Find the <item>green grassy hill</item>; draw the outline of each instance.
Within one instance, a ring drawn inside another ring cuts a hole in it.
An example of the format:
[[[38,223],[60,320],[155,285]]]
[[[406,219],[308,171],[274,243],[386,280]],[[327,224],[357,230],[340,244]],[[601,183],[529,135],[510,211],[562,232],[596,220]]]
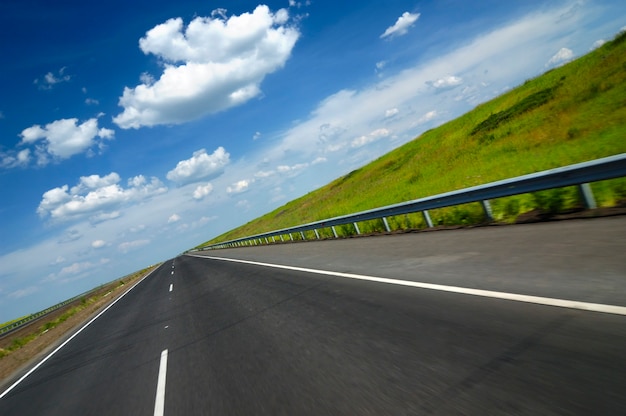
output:
[[[479,106],[470,112],[422,135],[365,166],[346,175],[243,226],[217,237],[203,245],[364,210],[575,163],[626,152],[626,33],[621,33],[613,41],[562,67],[551,70],[505,94]],[[579,204],[576,188],[566,188],[491,201],[496,219],[511,222],[520,214],[538,207],[553,211],[567,209]],[[482,221],[483,213],[478,203],[432,211],[431,216],[435,224],[462,224]],[[598,205],[609,206],[626,197],[626,180],[618,179],[592,185]],[[390,218],[391,228],[414,228],[424,226],[420,215]],[[383,231],[382,223],[371,221],[360,228],[365,232]],[[345,227],[343,233],[353,233],[352,227]]]

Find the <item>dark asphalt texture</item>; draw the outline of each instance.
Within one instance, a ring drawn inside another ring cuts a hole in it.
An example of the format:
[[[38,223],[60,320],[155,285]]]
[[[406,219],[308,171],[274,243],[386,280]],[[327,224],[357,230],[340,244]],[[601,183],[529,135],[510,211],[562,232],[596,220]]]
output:
[[[153,415],[161,350],[169,349],[164,415],[626,415],[626,316],[574,310],[268,268],[183,256],[166,262],[0,401],[0,415]],[[434,261],[421,273],[399,270],[417,259],[405,254],[406,264],[393,266],[397,253],[384,262],[384,255],[365,255],[370,260],[349,264],[362,256],[350,244],[367,244],[363,238],[346,241],[293,244],[291,250],[301,250],[308,245],[309,257],[302,255],[300,266],[312,267],[329,242],[333,252],[324,269],[368,269],[371,274],[386,277],[413,276],[413,280],[436,275]],[[479,242],[486,238],[480,228],[397,237],[421,238],[423,258],[431,256],[449,237],[447,257],[461,251],[466,238]],[[614,262],[609,233],[601,257],[586,256],[608,281],[624,267],[624,259]],[[462,279],[453,272],[462,270],[471,282],[479,282],[485,264],[476,261],[478,272],[459,266],[449,257],[439,263],[442,279]],[[552,294],[565,279],[554,264],[541,280]],[[271,263],[274,259],[256,248],[222,251],[230,257],[257,256]],[[550,241],[558,241],[559,226],[549,227]],[[567,224],[562,249],[567,250],[572,231]],[[281,264],[298,264],[298,256],[283,257]],[[390,241],[396,237],[381,237],[368,240]],[[535,247],[528,247],[528,256],[540,251]],[[476,242],[472,249],[479,254],[483,248]],[[484,258],[497,258],[497,253],[483,253]],[[560,254],[551,249],[547,257],[554,258]],[[480,284],[490,288],[493,277]],[[344,242],[344,264],[339,249]],[[597,286],[591,275],[590,291]],[[625,222],[610,222],[612,229]]]

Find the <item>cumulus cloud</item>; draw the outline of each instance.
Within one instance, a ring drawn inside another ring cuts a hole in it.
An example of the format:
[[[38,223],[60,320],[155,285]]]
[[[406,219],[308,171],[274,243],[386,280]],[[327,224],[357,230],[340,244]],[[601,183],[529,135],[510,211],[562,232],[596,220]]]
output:
[[[382,128],[373,131],[366,135],[361,136],[355,139],[351,143],[351,147],[355,148],[363,146],[384,137],[388,137],[391,133],[388,129]]]
[[[427,122],[431,120],[437,116],[439,114],[434,110],[428,112],[418,119],[417,124],[422,124]]]
[[[276,170],[280,173],[287,173],[300,171],[308,167],[308,163],[299,163],[301,164],[290,165],[292,166],[286,165],[281,165],[277,166]]]
[[[299,30],[287,25],[289,18],[287,10],[281,9],[273,14],[266,5],[260,5],[252,12],[226,18],[224,10],[219,10],[210,17],[195,17],[185,29],[182,18],[173,18],[149,30],[139,43],[144,54],[153,54],[162,60],[164,69],[158,80],[143,75],[142,83],[134,88],[126,87],[118,104],[124,108],[123,112],[114,118],[114,122],[124,129],[163,124],[179,124],[244,103],[260,93],[260,85],[265,76],[283,67],[299,37]]]
[[[192,157],[186,160],[180,161],[175,168],[167,173],[166,179],[183,184],[196,182],[209,177],[214,177],[220,174],[225,166],[229,163],[229,155],[223,147],[219,147],[210,155],[207,154],[205,149],[201,149],[193,153]]]
[[[127,188],[120,186],[120,176],[114,172],[103,177],[96,175],[81,177],[78,184],[70,189],[68,185],[54,188],[44,193],[36,212],[43,218],[48,217],[54,220],[65,220],[92,215],[96,218],[116,217],[120,214],[109,213],[110,209],[121,206],[125,203],[144,200],[167,191],[167,189],[155,176],[149,181],[141,175],[129,179]]]
[[[32,160],[31,151],[30,149],[24,149],[20,151],[11,150],[7,152],[0,152],[0,168],[7,168],[5,169],[20,167],[27,167],[31,160]]]
[[[38,164],[43,165],[49,163],[49,156],[56,159],[66,159],[76,154],[84,152],[88,149],[97,144],[102,147],[102,140],[111,140],[114,136],[114,131],[106,128],[99,128],[97,118],[90,119],[80,124],[77,118],[57,120],[42,127],[39,125],[34,125],[23,130],[20,135],[22,138],[20,145],[37,145],[36,149],[39,157]]]
[[[395,24],[387,28],[380,38],[391,38],[406,35],[408,32],[409,28],[413,26],[420,16],[419,12],[414,14],[405,11],[397,20]]]
[[[232,194],[242,193],[242,192],[246,191],[249,187],[254,181],[254,180],[243,179],[227,187],[227,193]]]
[[[59,276],[75,274],[78,274],[95,266],[92,263],[88,262],[76,262],[71,265],[65,267],[59,272]]]
[[[180,221],[181,217],[177,214],[172,214],[168,219],[168,223],[172,223]]]
[[[546,67],[554,66],[558,66],[563,64],[571,60],[574,55],[572,50],[567,48],[561,48],[556,54],[552,56],[548,62],[547,61]]]
[[[430,81],[426,83],[436,88],[440,89],[453,87],[461,84],[463,80],[459,77],[450,75],[438,79],[434,81]]]
[[[390,118],[398,114],[399,113],[399,109],[397,108],[393,108],[385,111],[385,118]]]
[[[65,82],[69,82],[71,80],[71,76],[66,73],[66,67],[62,67],[57,73],[49,72],[40,79],[35,79],[33,83],[41,89],[47,90],[52,89],[54,85]]]
[[[200,185],[196,187],[193,194],[193,198],[197,200],[200,200],[207,196],[212,192],[213,188],[213,187],[211,183],[207,183],[206,185]]]
[[[592,44],[591,50],[596,49],[600,47],[606,43],[606,41],[602,39],[600,39],[596,41]]]
[[[91,243],[92,247],[98,249],[96,248],[101,248],[105,246],[106,244],[107,243],[103,240],[96,240]]]

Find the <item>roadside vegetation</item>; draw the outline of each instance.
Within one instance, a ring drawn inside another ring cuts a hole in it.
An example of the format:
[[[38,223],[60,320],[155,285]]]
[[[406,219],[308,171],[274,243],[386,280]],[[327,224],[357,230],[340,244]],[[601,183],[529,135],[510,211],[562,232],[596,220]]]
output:
[[[420,136],[363,167],[352,172],[241,227],[237,228],[199,246],[319,220],[477,185],[626,152],[626,32],[622,32],[613,41],[566,65],[549,71],[449,122]],[[581,204],[577,188],[570,187],[499,199],[491,201],[494,216],[497,221],[514,222],[522,214],[534,210],[552,214],[580,208]],[[485,219],[482,207],[478,203],[430,211],[434,225],[457,225],[479,223]],[[622,178],[591,185],[599,207],[615,206],[626,198],[626,180]],[[427,226],[420,214],[388,218],[392,229],[421,228]],[[385,231],[381,220],[358,224],[364,233]],[[346,226],[338,231],[345,235],[355,234],[352,226]],[[325,229],[323,237],[331,237],[330,231]]]

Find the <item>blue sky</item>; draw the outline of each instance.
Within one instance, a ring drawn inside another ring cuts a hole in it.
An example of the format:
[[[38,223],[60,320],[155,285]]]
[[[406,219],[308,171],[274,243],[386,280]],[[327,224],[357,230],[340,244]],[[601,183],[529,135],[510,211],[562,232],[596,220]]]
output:
[[[103,2],[26,0],[0,3],[0,52],[4,58],[0,73],[0,184],[5,196],[0,204],[0,322],[31,313],[147,266],[172,257],[200,243],[247,222],[346,173],[528,79],[590,51],[626,27],[626,3],[622,1],[402,1],[398,0],[347,2],[323,0],[253,2],[249,1],[113,1]]]

